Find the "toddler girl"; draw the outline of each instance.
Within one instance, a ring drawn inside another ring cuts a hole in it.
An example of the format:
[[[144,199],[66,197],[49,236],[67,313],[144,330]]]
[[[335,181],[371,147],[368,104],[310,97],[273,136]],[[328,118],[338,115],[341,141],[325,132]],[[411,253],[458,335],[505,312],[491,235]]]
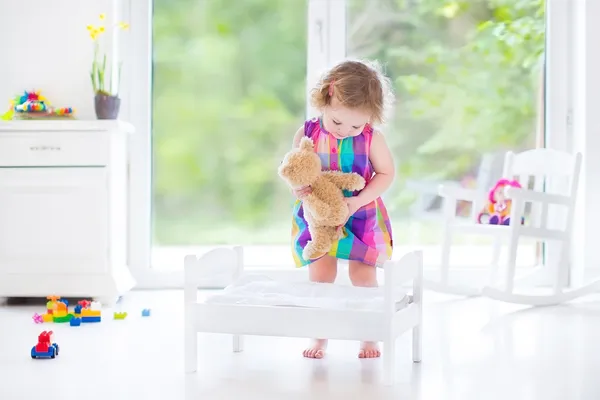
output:
[[[391,257],[393,244],[391,224],[384,204],[380,196],[392,184],[395,169],[391,154],[381,133],[373,129],[373,125],[382,123],[386,109],[393,98],[388,80],[375,64],[357,61],[343,61],[323,75],[311,92],[311,103],[320,113],[320,117],[309,120],[295,134],[293,144],[297,148],[302,137],[307,136],[313,140],[316,152],[320,155],[323,170],[335,170],[358,173],[365,178],[366,186],[361,192],[344,192],[349,210],[347,222],[341,228],[342,237],[333,246],[330,252],[317,259],[307,261],[301,257],[303,249],[311,237],[303,214],[302,197],[310,193],[310,188],[294,191],[297,198],[293,211],[293,256],[298,267],[308,265],[310,281],[334,283],[337,272],[337,259],[349,260],[349,276],[353,285],[367,287],[377,286],[376,268]],[[327,339],[315,339],[303,353],[306,358],[321,358],[325,355]],[[363,342],[360,347],[359,358],[379,357],[380,353],[376,342]]]

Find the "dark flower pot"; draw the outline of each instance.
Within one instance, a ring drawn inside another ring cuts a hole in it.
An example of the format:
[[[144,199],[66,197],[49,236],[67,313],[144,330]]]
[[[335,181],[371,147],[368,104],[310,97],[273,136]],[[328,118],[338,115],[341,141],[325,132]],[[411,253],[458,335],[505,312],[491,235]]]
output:
[[[98,119],[105,120],[113,120],[117,119],[119,113],[120,105],[120,101],[121,101],[119,97],[100,94],[96,94],[95,99],[95,111]]]

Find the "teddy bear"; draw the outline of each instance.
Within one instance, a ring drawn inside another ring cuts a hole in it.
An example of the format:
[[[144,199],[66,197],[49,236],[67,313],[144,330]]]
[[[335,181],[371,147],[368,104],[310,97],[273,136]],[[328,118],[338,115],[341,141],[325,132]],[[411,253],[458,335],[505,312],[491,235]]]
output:
[[[311,193],[302,198],[302,203],[311,238],[303,250],[303,259],[308,260],[316,259],[329,252],[334,242],[340,238],[340,228],[348,219],[349,210],[345,201],[343,190],[355,191],[364,189],[365,179],[357,173],[346,173],[339,171],[322,171],[320,158],[314,150],[313,140],[305,136],[300,141],[299,146],[286,154],[278,170],[279,175],[293,190],[311,186]]]

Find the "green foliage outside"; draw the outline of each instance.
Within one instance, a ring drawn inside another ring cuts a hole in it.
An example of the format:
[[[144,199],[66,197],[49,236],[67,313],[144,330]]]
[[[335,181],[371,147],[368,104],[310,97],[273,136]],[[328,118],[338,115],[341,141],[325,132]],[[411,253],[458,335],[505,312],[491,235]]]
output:
[[[153,112],[154,244],[289,243],[292,197],[275,172],[282,156],[290,147],[293,133],[305,119],[307,8],[305,0],[247,0],[241,1],[205,0],[155,1],[154,22],[154,81]],[[397,161],[399,179],[386,197],[398,234],[408,213],[410,195],[402,188],[406,179],[459,178],[472,171],[484,151],[527,148],[534,146],[537,92],[545,42],[544,2],[540,0],[482,0],[460,1],[428,0],[348,0],[348,56],[379,59],[394,82],[398,101],[385,133]]]

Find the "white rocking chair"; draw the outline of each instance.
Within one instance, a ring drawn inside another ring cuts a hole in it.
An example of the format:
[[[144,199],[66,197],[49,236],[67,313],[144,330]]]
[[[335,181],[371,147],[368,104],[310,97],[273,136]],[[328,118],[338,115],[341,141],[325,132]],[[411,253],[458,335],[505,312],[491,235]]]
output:
[[[571,234],[582,157],[580,153],[574,155],[550,149],[535,149],[516,154],[511,152],[506,153],[503,176],[508,179],[517,179],[523,188],[510,187],[506,189],[506,197],[512,200],[512,205],[509,225],[489,225],[477,223],[476,218],[486,199],[487,192],[466,189],[453,186],[440,186],[440,194],[444,199],[444,231],[442,247],[442,261],[439,281],[425,280],[425,287],[446,293],[470,296],[481,295],[506,302],[536,306],[553,305],[572,300],[600,289],[600,279],[577,289],[564,290],[565,283],[568,278]],[[449,266],[452,237],[454,233],[488,235],[493,237],[492,264],[490,268],[489,286],[481,287],[463,287],[449,284]],[[546,266],[536,268],[532,274],[546,274],[550,272],[553,292],[547,295],[521,294],[514,293],[518,244],[521,237],[531,237],[545,242],[554,241],[560,243],[560,254],[552,269]],[[495,286],[499,265],[499,258],[502,246],[505,240],[508,244],[508,255],[504,280],[502,289]],[[473,205],[471,218],[468,223],[460,223],[455,214],[457,200],[471,201]],[[525,216],[525,205],[531,202],[531,212],[526,218],[526,224],[519,223]],[[528,183],[533,178],[533,186]]]

